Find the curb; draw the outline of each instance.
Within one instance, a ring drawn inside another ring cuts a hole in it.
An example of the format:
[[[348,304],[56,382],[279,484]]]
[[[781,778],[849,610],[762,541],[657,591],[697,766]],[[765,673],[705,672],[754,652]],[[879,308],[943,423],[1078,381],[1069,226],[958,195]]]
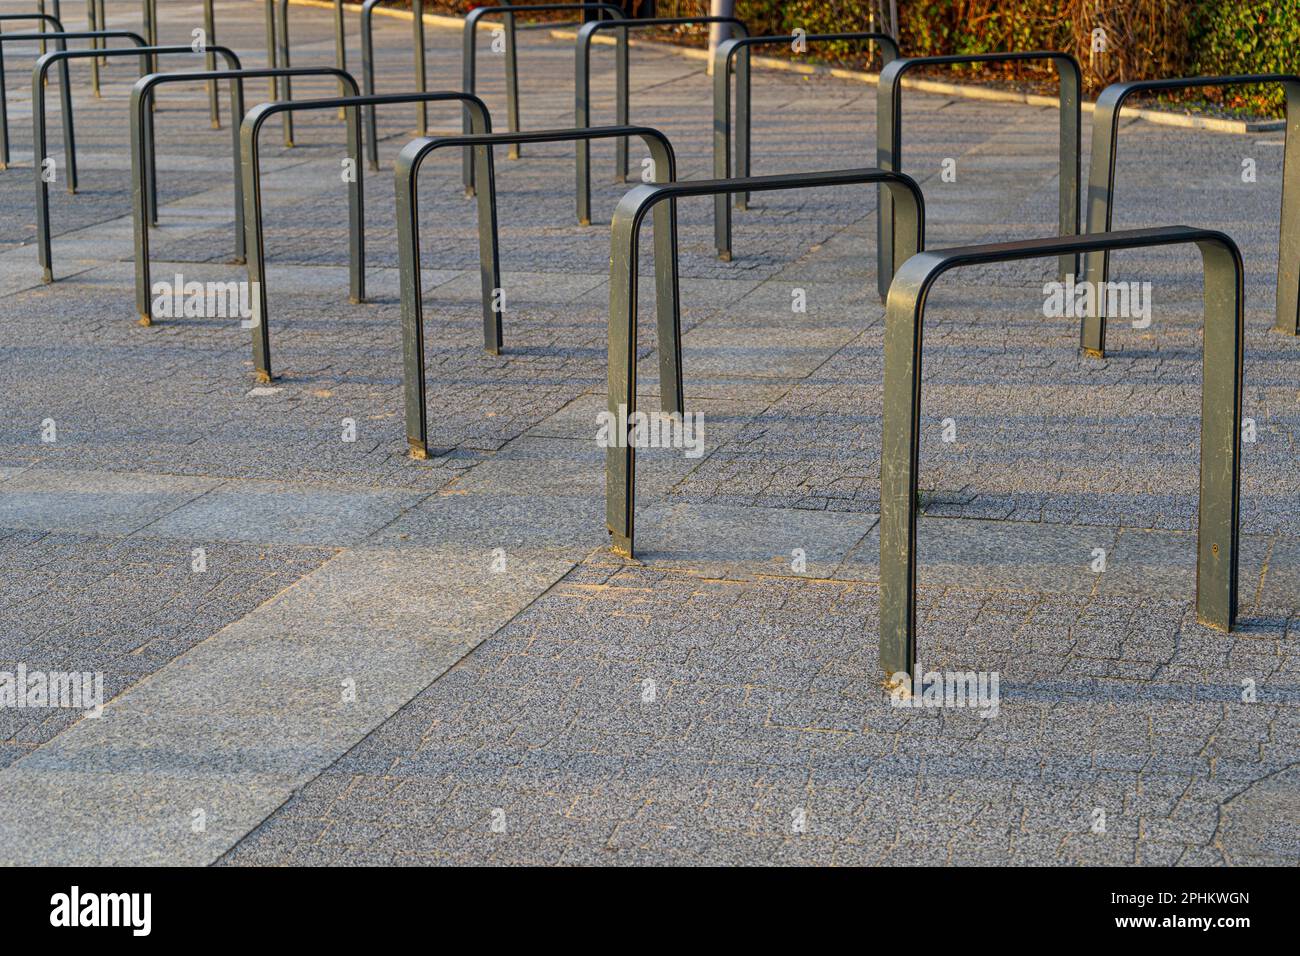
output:
[[[463,18],[440,14],[426,13],[423,17],[425,24],[448,29],[463,30],[464,24]],[[376,6],[372,11],[373,16],[388,17],[409,21],[414,19],[413,12],[408,10]],[[290,5],[323,9],[332,11],[334,7],[332,0],[289,0]],[[501,24],[481,21],[477,28],[490,30]],[[345,12],[354,11],[359,15],[361,6],[348,4],[345,8]]]
[[[1235,120],[1195,114],[1126,106],[1121,109],[1121,116],[1143,119],[1156,124],[1224,133],[1237,134],[1280,131],[1286,129],[1286,120]],[[904,88],[966,99],[1026,104],[1056,108],[1060,103],[1057,98],[1038,94],[1030,94],[919,78],[915,79],[904,77],[901,84]],[[788,59],[751,54],[751,66],[806,75],[820,75],[878,85],[879,74],[818,64],[797,63]],[[629,45],[650,47],[660,52],[672,53],[689,59],[708,60],[707,51],[697,48],[630,38]],[[549,33],[555,39],[576,39],[576,31],[556,29]],[[592,41],[598,44],[614,45],[613,37],[597,35]],[[1081,105],[1082,112],[1091,113],[1096,109],[1093,102],[1085,101]]]
[[[1142,119],[1160,125],[1238,135],[1286,130],[1286,120],[1239,120],[1145,108],[1123,107],[1120,116]],[[924,79],[911,79],[904,77],[902,84],[904,88],[966,99],[1056,107],[1059,101],[1053,97]],[[832,66],[798,63],[782,58],[752,55],[750,64],[754,67],[807,75],[818,75],[878,85],[878,74]],[[689,59],[708,60],[707,50],[667,43],[629,38],[630,46],[643,46]],[[423,18],[427,25],[463,31],[464,20],[459,17],[426,13]],[[411,21],[413,12],[391,8],[375,7],[373,14]],[[291,5],[333,10],[333,0],[290,0]],[[565,29],[551,29],[548,35],[555,39],[576,40],[576,31]],[[598,35],[593,39],[596,44],[614,45],[614,38]],[[1093,102],[1085,101],[1081,105],[1083,112],[1090,113],[1096,108]],[[477,28],[490,30],[499,25],[481,21]]]

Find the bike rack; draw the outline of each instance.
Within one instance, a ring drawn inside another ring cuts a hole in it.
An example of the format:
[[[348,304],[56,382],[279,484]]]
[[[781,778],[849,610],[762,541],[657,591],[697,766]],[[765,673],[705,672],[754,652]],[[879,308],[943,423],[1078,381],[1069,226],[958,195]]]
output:
[[[346,108],[348,112],[349,150],[354,164],[359,163],[361,154],[360,127],[356,113],[359,108],[405,103],[457,101],[474,116],[475,127],[490,132],[490,116],[484,104],[475,96],[458,92],[384,94],[325,100],[268,103],[257,106],[245,116],[241,131],[242,174],[244,178],[245,226],[250,254],[248,258],[249,281],[255,291],[253,355],[258,381],[271,381],[269,317],[267,308],[258,134],[263,123],[275,113],[290,110]],[[357,304],[365,301],[364,228],[364,198],[363,175],[359,172],[349,185],[350,301]]]
[[[86,0],[87,18],[87,31],[98,32],[106,23],[105,0]],[[92,88],[96,97],[101,96],[100,85],[100,62],[97,58],[91,61],[92,83]],[[100,40],[91,39],[91,48],[100,49],[103,45]]]
[[[7,115],[7,94],[4,73],[3,45],[0,45],[0,170],[7,169],[10,161]],[[0,14],[0,23],[18,21],[38,21],[43,33],[46,22],[54,24],[57,33],[67,32],[58,16],[43,13],[43,11],[35,14]],[[68,110],[70,102],[70,86],[66,63],[61,76],[62,103],[64,110]],[[66,41],[58,40],[58,50],[66,50]],[[45,53],[43,41],[41,55]]]
[[[204,0],[204,19],[205,47],[215,45],[216,37],[214,0]],[[219,129],[221,125],[219,102],[216,81],[209,81],[208,86],[210,121],[213,129]],[[216,72],[216,61],[214,55],[207,55],[204,67],[210,72]],[[236,116],[232,118],[232,124],[237,124],[240,117]]]
[[[519,103],[516,42],[515,14],[519,12],[537,12],[567,10],[591,10],[610,15],[614,19],[622,19],[625,14],[621,8],[611,3],[587,2],[514,5],[510,3],[498,6],[479,7],[470,11],[465,18],[462,39],[462,60],[463,90],[476,93],[477,23],[485,15],[502,13],[505,44],[507,113],[507,129],[513,133],[519,129]],[[463,173],[467,193],[473,190],[472,170],[466,157]],[[621,31],[618,40],[620,48],[619,56],[626,61],[627,31]],[[507,155],[509,159],[517,159],[521,156],[517,144],[511,144]]]
[[[730,24],[746,37],[750,34],[745,22],[733,17],[702,16],[698,17],[653,18],[629,20],[595,21],[584,24],[578,32],[575,47],[575,128],[590,127],[591,108],[590,99],[590,58],[592,42],[597,32],[606,29],[618,29],[622,38],[631,29],[678,25]],[[590,226],[590,149],[587,140],[577,143],[576,172],[579,195],[579,223]],[[627,125],[629,121],[629,68],[626,44],[620,43],[616,57],[616,125]],[[625,137],[616,141],[616,159],[615,182],[626,182],[628,166],[628,143]],[[737,67],[737,82],[749,87],[749,59],[747,55]]]
[[[158,46],[158,25],[157,0],[144,0],[143,20],[145,32],[151,46]],[[216,38],[214,0],[203,0],[205,47],[214,46]],[[220,129],[220,112],[216,81],[210,81],[208,86],[210,121],[213,129]],[[211,72],[216,72],[215,55],[208,55],[205,60],[206,69]],[[96,63],[91,63],[95,76],[96,91],[98,91],[98,67]],[[87,0],[88,14],[93,22],[94,12],[91,0]],[[156,58],[151,66],[151,72],[157,72]],[[101,13],[103,8],[103,0],[100,0]]]
[[[158,46],[158,27],[159,21],[157,0],[143,0],[142,21],[144,33],[150,46]],[[214,0],[204,0],[204,18],[205,46],[215,45],[215,23]],[[210,117],[213,129],[220,129],[219,104],[215,81],[208,83]],[[207,56],[206,67],[209,71],[216,71],[215,56]],[[87,0],[89,22],[95,22],[95,13],[91,0]],[[92,61],[92,67],[96,92],[98,92],[98,64]],[[103,20],[104,8],[104,0],[99,0],[99,18]],[[157,72],[157,62],[156,57],[151,60],[150,72]]]
[[[55,32],[64,32],[59,5],[59,0],[54,0],[53,13],[47,13],[45,0],[38,0],[37,12],[32,13],[10,14],[0,14],[0,22],[7,21],[36,21],[38,33],[46,33],[46,23],[52,23],[56,28]],[[46,52],[44,41],[42,41],[40,53],[42,54]]]
[[[37,8],[36,15],[18,15],[13,18],[39,19],[38,32],[45,33],[45,22],[47,18],[46,0],[37,0]],[[61,20],[60,0],[52,0],[51,10],[53,19]],[[43,41],[40,50],[42,56],[47,50]],[[6,19],[10,18],[6,15]]]
[[[1015,62],[1029,60],[1047,60],[1053,64],[1059,76],[1059,236],[1077,235],[1079,231],[1080,205],[1079,191],[1080,173],[1081,111],[1080,99],[1081,73],[1077,60],[1069,54],[1049,51],[921,57],[897,59],[883,68],[879,79],[877,127],[877,160],[879,168],[897,170],[901,168],[901,149],[902,77],[907,71],[920,66]],[[891,199],[883,193],[879,195],[878,231],[879,285],[882,298],[887,294],[894,267],[888,260],[892,247],[888,237],[894,225]],[[1058,264],[1060,278],[1078,274],[1074,257],[1062,256]]]
[[[141,33],[145,39],[141,45],[158,46],[157,37],[157,0],[142,0]],[[88,31],[102,32],[107,22],[104,0],[86,0]],[[212,12],[212,0],[205,0],[205,27],[208,43],[215,39]],[[91,61],[92,89],[96,96],[100,96],[100,60]],[[99,39],[91,39],[91,48],[101,50],[107,48]],[[156,60],[151,60],[150,66],[145,73],[157,70]],[[215,105],[215,86],[209,100]],[[213,123],[219,121],[213,105]],[[44,0],[40,0],[40,8],[44,9]],[[58,8],[58,0],[54,0],[56,13]],[[46,52],[42,45],[42,55]]]
[[[43,34],[38,33],[16,34],[0,34],[0,169],[8,168],[10,162],[7,99],[3,76],[4,68],[3,48],[7,42],[41,42],[43,46],[46,39],[53,39],[58,46],[57,52],[67,52],[66,41],[70,39],[119,38],[128,38],[139,48],[147,45],[143,37],[132,31],[66,31]],[[75,166],[75,148],[72,137],[71,108],[71,89],[69,81],[61,86],[61,103],[64,120],[65,137],[69,143],[70,169],[70,189],[75,192],[76,173]],[[61,78],[67,78],[66,64],[61,71]],[[101,55],[105,55],[101,47]]]
[[[143,0],[142,7],[142,29],[149,46],[158,46],[158,20],[156,0]],[[157,72],[157,59],[150,57],[150,72]]]
[[[136,299],[140,326],[153,324],[149,307],[150,279],[150,257],[148,225],[158,225],[157,200],[147,187],[144,171],[154,167],[154,144],[148,121],[156,87],[162,84],[211,81],[213,77],[232,81],[232,108],[241,115],[244,106],[243,80],[266,77],[268,73],[275,77],[287,71],[256,69],[172,74],[153,74],[141,78],[132,90],[131,109],[133,224],[135,241]],[[232,125],[236,240],[236,251],[232,263],[239,264],[246,261],[243,179],[241,172],[240,127]],[[346,88],[356,89],[355,80],[344,71],[329,67],[291,68],[286,72],[293,76],[337,76]]]
[[[1089,171],[1087,233],[1109,231],[1112,225],[1116,159],[1120,114],[1123,103],[1137,92],[1212,86],[1259,84],[1282,84],[1286,94],[1286,120],[1277,281],[1275,331],[1300,336],[1300,76],[1293,74],[1258,74],[1226,76],[1174,78],[1110,84],[1100,92],[1096,103]],[[1102,304],[1093,315],[1084,317],[1081,328],[1081,349],[1090,356],[1105,356],[1105,312]],[[1085,256],[1085,275],[1087,282],[1108,282],[1109,256],[1105,250]]]
[[[365,95],[375,95],[375,76],[373,46],[373,10],[382,0],[365,0],[361,10],[361,31],[363,86]],[[427,92],[423,13],[423,0],[413,0],[413,32],[415,88],[420,93]],[[378,139],[375,107],[367,107],[365,111],[367,135],[366,142],[370,165],[373,170],[379,170]],[[421,101],[417,112],[419,136],[427,135],[427,101]],[[473,93],[472,88],[464,92]]]
[[[121,56],[141,56],[143,65],[146,56],[155,63],[159,55],[197,55],[198,51],[182,46],[154,47],[143,46],[133,49],[109,50],[105,48],[76,51],[61,50],[40,57],[34,67],[34,74],[39,80],[39,93],[33,92],[40,108],[33,111],[34,128],[39,134],[42,151],[38,154],[44,159],[44,145],[46,138],[44,91],[49,66],[56,61],[60,63],[62,75],[67,73],[67,60],[88,58],[93,60]],[[71,100],[65,98],[66,114],[62,117],[68,157],[68,191],[73,194],[77,192],[78,179],[73,118]],[[236,54],[228,48],[215,44],[211,49],[214,56],[219,53],[233,69],[238,69],[241,64]],[[156,196],[156,178],[154,182]]]
[[[932,250],[913,257],[903,264],[891,285],[885,319],[884,417],[881,467],[880,560],[880,661],[886,675],[913,674],[916,662],[916,539],[923,319],[927,296],[938,277],[956,268],[1109,250],[1196,244],[1202,253],[1204,281],[1204,324],[1197,583],[1197,620],[1224,632],[1233,629],[1237,605],[1240,454],[1244,312],[1243,267],[1239,249],[1224,233],[1184,225]]]
[[[896,41],[887,34],[870,32],[728,38],[719,44],[714,54],[713,145],[713,171],[715,180],[733,176],[731,161],[732,137],[732,107],[730,76],[736,54],[743,49],[748,57],[750,48],[757,46],[781,46],[800,40],[810,43],[844,41],[874,42],[880,47],[883,67],[899,57],[899,50]],[[738,75],[735,138],[736,176],[746,177],[751,174],[750,152],[751,142],[751,91],[747,71],[742,84]],[[732,219],[726,195],[720,194],[715,197],[714,221],[715,244],[721,261],[732,261]],[[748,195],[738,192],[735,196],[736,209],[747,210]]]
[[[98,32],[106,21],[105,10],[105,0],[86,0],[88,32]],[[156,45],[156,16],[156,0],[144,0],[143,15],[144,30],[151,38],[146,45]],[[94,59],[91,64],[92,89],[96,97],[100,96],[100,62]],[[53,18],[61,18],[60,0],[52,0]],[[46,0],[38,0],[38,10],[43,20],[46,10]],[[103,45],[99,39],[91,39],[91,47],[97,49],[102,49]],[[210,16],[213,0],[204,0],[206,13]],[[40,55],[44,55],[47,51],[45,43],[41,42]],[[209,42],[213,39],[213,31],[209,28],[208,35]],[[38,28],[44,33],[44,23]],[[151,2],[155,11],[151,16]],[[0,19],[11,19],[7,16]]]
[[[900,225],[893,237],[899,262],[924,249],[924,196],[913,178],[895,171],[864,168],[636,186],[623,197],[614,214],[611,227],[608,410],[616,421],[630,421],[636,409],[638,254],[639,230],[648,211],[658,203],[683,197],[815,187],[879,183],[903,203]],[[635,446],[621,434],[622,446],[606,448],[606,522],[614,552],[634,557],[635,495]],[[684,402],[681,372],[681,335],[676,302],[667,302],[663,290],[665,264],[658,252],[659,229],[656,224],[656,304],[661,393],[666,413],[682,413]]]
[[[286,70],[291,69],[289,21],[288,16],[289,0],[269,0],[265,0],[265,27],[268,65],[272,68]],[[346,44],[343,0],[334,0],[333,11],[336,69],[346,73]],[[291,85],[291,74],[273,74],[268,94],[272,101],[288,101],[292,98]],[[284,117],[284,146],[293,147],[293,126],[291,113],[285,112]],[[340,93],[346,93],[348,88],[340,81]]]
[[[141,70],[147,69],[149,61],[164,55],[201,55],[189,46],[175,46],[155,47],[143,46],[130,49],[94,49],[51,52],[39,58],[33,70],[33,132],[37,198],[38,259],[42,268],[42,276],[45,283],[53,283],[51,239],[48,184],[42,175],[42,164],[46,154],[46,119],[44,95],[45,78],[53,62],[98,57],[138,56],[141,60]],[[77,178],[72,115],[70,109],[64,117],[64,127],[67,144],[69,193],[76,193]],[[156,170],[151,160],[148,169],[151,189],[147,192],[152,205],[151,211],[156,217]],[[213,53],[222,55],[228,63],[239,65],[238,57],[227,47],[213,46]],[[151,114],[144,134],[151,145],[154,136],[153,119]]]
[[[655,160],[655,169],[662,182],[672,182],[676,175],[676,158],[671,144],[662,132],[648,127],[617,126],[502,133],[414,140],[401,151],[395,172],[403,339],[405,407],[408,447],[413,458],[428,458],[427,408],[423,334],[423,302],[418,215],[418,174],[427,156],[444,147],[485,147],[486,159],[479,157],[480,173],[487,185],[478,191],[478,223],[485,350],[499,355],[503,344],[501,311],[493,308],[494,291],[500,287],[495,177],[491,146],[520,141],[528,143],[557,142],[639,136],[646,144]],[[656,206],[654,233],[657,264],[671,261],[671,267],[657,268],[656,281],[660,301],[669,302],[672,328],[680,328],[675,203]]]

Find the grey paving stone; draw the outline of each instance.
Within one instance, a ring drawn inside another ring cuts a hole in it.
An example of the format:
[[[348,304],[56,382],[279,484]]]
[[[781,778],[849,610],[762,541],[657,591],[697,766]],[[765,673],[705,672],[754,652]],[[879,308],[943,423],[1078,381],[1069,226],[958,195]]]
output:
[[[167,538],[220,540],[344,547],[356,544],[422,500],[423,495],[373,489],[332,489],[318,485],[297,485],[283,482],[229,481],[145,526],[140,533]]]
[[[1119,154],[1120,227],[1185,221],[1227,228],[1245,252],[1248,313],[1243,407],[1258,433],[1243,446],[1241,617],[1231,636],[1197,625],[1193,605],[1202,295],[1194,250],[1132,251],[1113,258],[1113,278],[1152,282],[1152,327],[1112,322],[1106,360],[1079,357],[1077,321],[1042,314],[1051,261],[962,270],[933,289],[923,342],[918,640],[926,668],[999,672],[999,715],[889,706],[877,664],[883,309],[875,293],[875,190],[859,187],[761,194],[735,220],[735,261],[717,261],[707,199],[678,204],[687,408],[705,413],[705,455],[641,454],[637,562],[606,551],[600,450],[591,439],[607,384],[609,216],[628,185],[611,181],[612,143],[594,144],[593,227],[574,223],[571,145],[536,146],[497,167],[506,350],[482,351],[475,223],[452,156],[427,165],[420,194],[431,461],[407,457],[391,161],[412,133],[413,107],[379,112],[382,171],[366,174],[367,302],[347,303],[347,212],[339,171],[342,124],[330,111],[299,115],[295,149],[267,131],[264,194],[275,383],[254,391],[248,332],[232,322],[189,318],[136,327],[122,105],[133,77],[119,64],[101,100],[77,100],[83,195],[53,195],[57,283],[41,284],[29,240],[33,226],[21,89],[11,89],[18,168],[0,184],[0,206],[14,223],[0,260],[0,618],[0,670],[10,661],[102,669],[115,698],[100,721],[0,709],[0,842],[16,860],[326,865],[585,864],[1294,865],[1294,766],[1300,734],[1296,340],[1270,333],[1282,151],[1261,152],[1257,184],[1239,183],[1241,138],[1130,123]],[[1056,226],[1056,111],[908,93],[904,166],[926,189],[931,246],[1048,235]],[[209,130],[203,89],[174,88],[163,98],[162,224],[152,235],[155,277],[237,280],[227,132]],[[837,167],[871,141],[876,105],[869,85],[761,71],[755,74],[754,173]],[[710,85],[698,62],[639,47],[631,116],[670,135],[685,179],[711,176]],[[638,402],[651,409],[660,394],[649,237],[639,251]],[[376,18],[378,88],[409,83],[409,28]],[[524,91],[524,128],[569,125],[572,87],[544,81]],[[536,30],[521,45],[529,76],[568,77],[573,44]],[[328,15],[295,10],[295,59],[332,60]],[[457,30],[429,29],[431,87],[458,88]],[[263,62],[261,9],[225,10],[221,37]],[[598,50],[593,100],[600,121],[613,118],[613,57]],[[503,71],[485,57],[479,88],[497,118],[505,107]],[[163,35],[185,36],[194,11],[163,4]],[[187,572],[187,554],[208,548],[209,578]],[[330,80],[302,80],[295,93],[333,95]],[[458,112],[435,106],[434,128],[455,130]],[[39,441],[45,417],[59,422],[59,442]],[[358,442],[339,441],[344,417],[358,423]],[[1106,573],[1088,568],[1095,547],[1107,549]],[[944,158],[957,160],[957,182],[938,176]],[[1106,833],[1090,832],[1097,807],[1107,810]]]
[[[11,475],[4,485],[4,495],[0,499],[0,527],[62,530],[127,535],[210,491],[221,482],[207,478],[152,474],[126,474],[111,472],[76,472],[32,467]]]

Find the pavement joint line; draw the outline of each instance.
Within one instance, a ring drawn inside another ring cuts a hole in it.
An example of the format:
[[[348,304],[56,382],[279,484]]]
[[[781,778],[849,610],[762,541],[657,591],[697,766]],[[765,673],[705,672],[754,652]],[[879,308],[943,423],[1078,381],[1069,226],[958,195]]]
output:
[[[240,822],[237,835],[231,833],[219,839],[224,845],[214,852],[211,846],[189,851],[168,850],[164,836],[154,835],[151,860],[158,862],[212,863],[221,858],[295,794],[344,757],[354,746],[396,716],[408,702],[424,691],[418,687],[402,691],[405,699],[377,722],[372,722],[358,737],[354,731],[352,743],[344,747],[334,746],[339,752],[326,765],[304,775],[298,773],[295,786],[278,785],[272,788],[277,792],[284,791],[283,796],[272,804],[260,807],[255,818],[249,817]],[[330,567],[350,555],[361,553],[358,549],[339,549],[337,553],[315,570],[291,583],[274,597],[239,619],[229,623],[153,674],[146,677],[113,699],[121,706],[126,706],[126,698],[148,694],[158,689],[159,683],[175,677],[177,670],[204,653],[204,648],[211,651],[222,638],[248,624],[249,620],[291,592],[307,586],[306,581],[331,575]],[[51,740],[35,748],[5,769],[0,769],[0,788],[16,773],[34,772],[39,775],[60,772],[39,769],[43,758],[66,747],[72,728],[68,728]],[[478,646],[512,622],[522,612],[517,610],[440,668],[436,676],[422,686],[426,688],[454,667]],[[531,606],[582,562],[585,558],[565,558],[566,566],[540,591],[527,600],[525,607]],[[402,553],[402,548],[387,548],[386,553]],[[97,722],[88,732],[100,731]],[[105,718],[114,715],[106,709]],[[73,726],[83,726],[82,720]]]
[[[1272,535],[1269,539],[1268,546],[1260,572],[1252,606],[1252,610],[1258,610],[1261,604],[1271,560],[1276,545],[1277,535]]]
[[[201,500],[217,490],[225,487],[230,483],[230,479],[217,478],[213,476],[204,476],[218,483],[201,492],[192,498],[179,503],[174,507],[163,513],[155,516],[140,527],[129,532],[125,537],[130,537],[138,535],[145,537],[150,537],[146,534],[140,534],[151,526],[156,524],[168,516],[193,503]]]
[[[569,568],[497,629],[464,652],[455,662],[440,672],[423,688],[411,695],[411,701],[423,695],[447,674],[458,667],[481,647],[513,624],[566,579],[573,569],[585,563],[585,558],[572,563]],[[252,826],[213,862],[219,862],[235,850],[242,842],[295,796],[316,780],[322,778],[347,757],[352,747],[337,756],[329,765],[322,767],[315,776],[301,784],[288,794],[278,807],[268,811],[263,819]],[[368,733],[362,740],[381,732],[401,715],[405,705],[395,710]]]

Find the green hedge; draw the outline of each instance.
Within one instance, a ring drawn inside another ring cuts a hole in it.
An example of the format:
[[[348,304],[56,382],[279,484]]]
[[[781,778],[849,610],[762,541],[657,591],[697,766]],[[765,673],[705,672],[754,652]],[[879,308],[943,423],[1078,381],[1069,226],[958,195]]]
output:
[[[1300,72],[1300,0],[1273,0],[1269,2],[1230,2],[1226,0],[1208,0],[1198,3],[1192,33],[1192,71],[1203,74]],[[1275,88],[1254,88],[1241,95],[1231,95],[1223,102],[1228,106],[1282,116],[1285,98],[1282,90]]]

